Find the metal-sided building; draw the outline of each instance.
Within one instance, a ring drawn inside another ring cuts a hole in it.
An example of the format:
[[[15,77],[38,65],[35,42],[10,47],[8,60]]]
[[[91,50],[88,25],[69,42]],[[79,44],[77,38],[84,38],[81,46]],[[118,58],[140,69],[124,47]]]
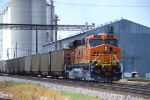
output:
[[[108,23],[110,24],[101,25],[101,26],[83,33],[70,37],[63,39],[58,41],[57,46],[58,49],[65,48],[67,43],[69,43],[69,42],[77,39],[81,39],[86,37],[90,35],[101,33],[108,33],[108,28],[109,26],[113,26],[114,28],[114,35],[116,35],[119,39],[119,46],[121,47],[122,51],[122,61],[121,61],[123,65],[123,77],[131,77],[133,73],[137,73],[140,77],[150,77],[150,41],[149,43],[150,35],[150,28],[136,23],[125,19],[121,19],[121,20],[113,22]],[[54,43],[51,43],[43,45],[43,52],[46,52],[51,51],[55,49],[55,45]]]

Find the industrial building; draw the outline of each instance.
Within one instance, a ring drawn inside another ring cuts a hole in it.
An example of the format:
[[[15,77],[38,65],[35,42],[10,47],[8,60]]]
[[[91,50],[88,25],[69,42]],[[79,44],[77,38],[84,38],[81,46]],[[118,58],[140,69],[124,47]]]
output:
[[[68,43],[74,40],[78,40],[86,37],[90,35],[101,33],[108,33],[108,28],[109,26],[113,26],[114,28],[114,35],[118,36],[119,40],[119,44],[122,50],[122,61],[121,61],[123,65],[123,77],[132,77],[132,75],[136,74],[141,77],[150,77],[150,52],[149,54],[150,48],[150,41],[149,43],[150,35],[150,28],[125,19],[120,19],[122,20],[116,20],[116,21],[103,24],[102,24],[96,28],[83,33],[74,35],[75,36],[68,37],[64,39],[58,41],[57,46],[58,49],[65,48],[66,48]],[[54,43],[51,43],[43,45],[43,52],[47,52],[50,51],[55,50],[55,45]]]
[[[49,24],[53,24],[52,20],[54,15],[54,6],[45,0],[10,0],[10,3],[6,4],[1,14],[0,15],[0,23],[4,23],[21,24],[44,24],[42,25]],[[0,30],[0,49],[1,47],[0,54],[0,59],[3,60],[30,55],[36,53],[36,31],[34,30]],[[42,45],[46,43],[47,42],[51,42],[52,40],[51,38],[53,38],[52,31],[48,30],[38,30],[38,53],[41,53],[42,51]],[[47,37],[52,37],[50,38]]]

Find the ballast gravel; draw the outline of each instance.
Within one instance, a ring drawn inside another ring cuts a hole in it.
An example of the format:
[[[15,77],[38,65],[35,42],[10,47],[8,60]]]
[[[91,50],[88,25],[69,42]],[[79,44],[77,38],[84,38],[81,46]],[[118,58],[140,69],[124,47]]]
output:
[[[102,98],[104,100],[150,100],[150,97],[149,99],[145,99],[141,97],[137,96],[128,95],[124,94],[119,94],[111,92],[105,91],[92,90],[78,87],[67,86],[59,85],[51,83],[43,82],[34,81],[25,79],[15,78],[4,76],[0,76],[0,82],[7,81],[23,82],[27,83],[36,84],[37,84],[37,83],[42,85],[43,86],[56,90],[63,90],[70,91],[78,93],[81,93],[96,97]],[[1,96],[1,92],[0,94]]]

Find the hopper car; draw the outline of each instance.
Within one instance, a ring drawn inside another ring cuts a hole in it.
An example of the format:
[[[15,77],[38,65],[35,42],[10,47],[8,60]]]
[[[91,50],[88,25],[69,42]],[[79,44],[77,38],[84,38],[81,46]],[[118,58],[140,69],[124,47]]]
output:
[[[49,53],[38,54],[12,59],[0,61],[0,69],[1,73],[8,73],[20,75],[33,75],[50,76],[54,78],[59,78],[60,76],[64,78],[72,79],[76,79],[98,81],[105,81],[109,82],[116,81],[120,80],[122,76],[121,67],[121,49],[118,44],[118,39],[113,33],[112,28],[111,30],[108,34],[103,33],[89,36],[81,40],[75,40],[69,43],[67,48],[62,49],[48,52]]]

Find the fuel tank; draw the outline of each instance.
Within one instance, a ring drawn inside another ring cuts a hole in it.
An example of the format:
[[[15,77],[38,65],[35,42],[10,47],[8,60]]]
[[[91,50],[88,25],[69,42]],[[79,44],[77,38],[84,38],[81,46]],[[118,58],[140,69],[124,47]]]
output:
[[[81,68],[74,68],[73,71],[73,76],[76,78],[80,79],[84,79],[84,70]]]

